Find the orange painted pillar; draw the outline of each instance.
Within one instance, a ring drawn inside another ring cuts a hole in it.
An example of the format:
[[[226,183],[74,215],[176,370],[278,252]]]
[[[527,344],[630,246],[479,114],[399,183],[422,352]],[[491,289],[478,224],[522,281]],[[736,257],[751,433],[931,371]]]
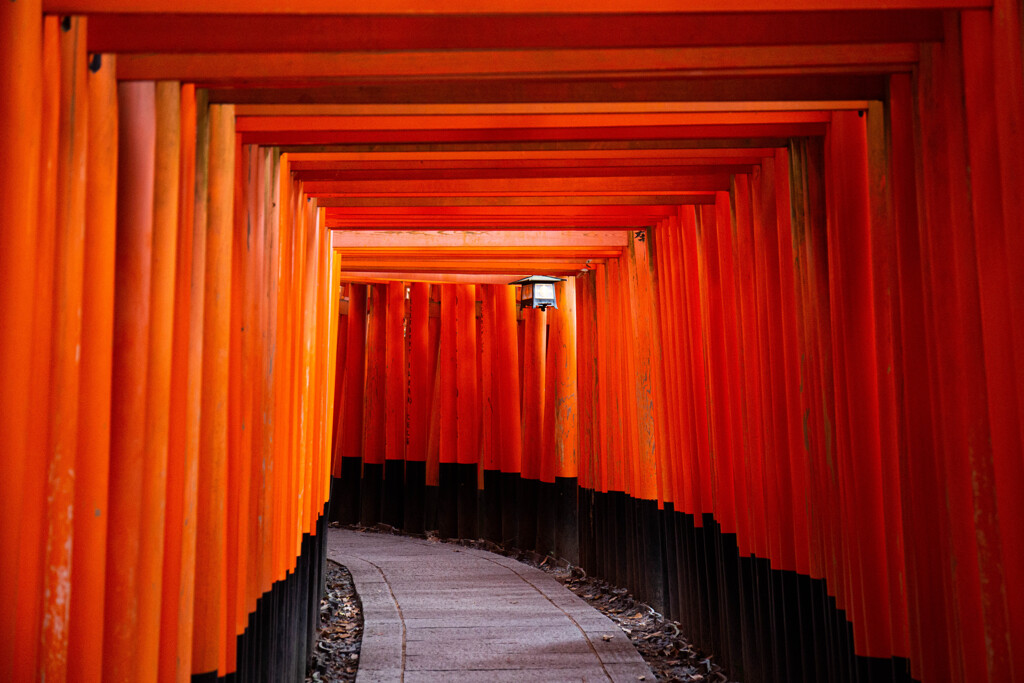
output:
[[[261,187],[260,172],[262,153],[257,146],[242,146],[243,153],[236,182],[236,222],[240,215],[244,221],[246,239],[241,239],[237,222],[235,226],[237,241],[244,243],[243,276],[245,292],[239,323],[241,327],[240,349],[242,356],[240,366],[242,381],[240,396],[240,414],[243,420],[242,457],[247,459],[242,474],[245,494],[239,505],[243,520],[240,526],[240,546],[247,550],[243,573],[240,567],[238,605],[239,627],[244,628],[262,592],[259,582],[259,548],[261,532],[261,499],[264,474],[262,445],[263,431],[261,408],[260,356],[261,348],[260,312],[263,299],[260,295],[263,246],[259,203]]]
[[[16,608],[18,593],[19,537],[23,499],[24,468],[29,457],[28,434],[31,406],[27,399],[30,391],[33,344],[31,336],[33,315],[39,202],[42,89],[42,12],[39,0],[6,4],[0,12],[0,73],[6,74],[0,81],[0,146],[7,160],[0,169],[0,206],[4,207],[5,229],[0,231],[0,370],[4,379],[0,391],[0,439],[5,445],[5,456],[0,459],[0,517],[6,521],[0,527],[0,576],[7,577],[0,587],[0,603],[7,607],[0,611],[0,679],[9,680],[13,678],[13,664],[19,660],[16,639],[19,617]]]
[[[42,589],[42,629],[39,647],[41,676],[59,680],[67,675],[67,662],[69,601],[63,598],[71,593],[74,492],[74,477],[77,436],[80,350],[82,329],[80,313],[83,297],[86,155],[88,101],[86,84],[85,21],[78,18],[65,19],[60,38],[61,83],[56,205],[57,215],[55,241],[50,373],[49,436],[47,450],[45,553]]]
[[[386,348],[385,371],[385,464],[382,503],[382,522],[401,529],[404,523],[406,432],[406,389],[408,376],[406,370],[406,285],[402,282],[390,282],[387,286],[387,306],[385,340]]]
[[[986,624],[990,680],[1010,676],[1015,681],[1024,680],[1024,591],[1016,578],[1024,571],[1024,550],[1018,540],[1019,522],[1024,516],[1024,501],[1017,493],[1024,484],[1024,429],[1020,426],[1024,412],[1024,306],[1020,300],[1024,282],[1019,263],[1024,251],[1024,240],[1020,235],[1024,214],[1024,202],[1020,190],[1024,136],[1021,131],[1024,96],[1024,58],[1020,50],[1023,20],[1018,3],[1002,1],[993,4],[992,10],[965,10],[961,16],[965,106],[970,174],[972,224],[978,265],[978,282],[992,458],[990,472],[982,462],[974,468],[981,508],[986,509],[978,531],[986,540],[979,545]],[[997,534],[998,544],[990,538]]]
[[[426,464],[430,433],[430,422],[436,366],[436,353],[431,356],[430,313],[430,284],[413,282],[410,286],[410,353],[409,440],[405,476],[405,514],[403,525],[407,531],[418,533],[424,530]]]
[[[880,450],[878,393],[871,279],[866,127],[863,118],[852,112],[834,113],[831,168],[835,170],[835,218],[839,223],[830,224],[830,270],[835,273],[833,301],[834,335],[842,377],[838,384],[837,410],[846,411],[846,420],[839,419],[840,457],[847,471],[850,498],[848,522],[852,542],[853,576],[852,589],[856,597],[851,606],[851,613],[855,620],[855,652],[871,656],[892,656],[892,625],[889,618],[890,592],[886,567],[884,504],[882,492],[882,466]],[[859,615],[861,623],[857,631],[856,623]]]
[[[103,630],[96,625],[103,623],[108,505],[108,479],[111,430],[111,380],[117,200],[117,95],[115,57],[103,54],[88,72],[88,135],[86,191],[86,221],[83,278],[88,291],[82,302],[82,329],[89,332],[82,337],[77,448],[73,558],[68,653],[68,680],[95,681],[101,679]]]
[[[599,519],[601,509],[598,505],[598,423],[596,329],[596,279],[594,271],[590,271],[575,277],[577,322],[577,386],[579,413],[578,422],[578,523],[579,563],[589,574],[598,575],[597,536],[602,528]]]
[[[360,522],[368,526],[375,524],[379,521],[381,509],[381,491],[385,457],[386,414],[385,393],[387,285],[375,283],[372,287],[366,357],[366,390],[364,402],[363,467]]]
[[[458,501],[457,468],[458,445],[457,410],[457,285],[443,284],[440,288],[440,313],[439,368],[438,384],[439,404],[438,511],[438,530],[441,538],[454,537],[458,535]]]
[[[902,407],[903,430],[906,435],[906,454],[900,461],[905,545],[909,643],[912,675],[917,679],[941,682],[951,680],[948,651],[942,653],[941,646],[951,631],[945,600],[934,598],[950,594],[951,586],[949,567],[940,558],[949,535],[947,519],[932,512],[941,508],[935,439],[936,433],[933,401],[906,401]],[[929,368],[934,352],[927,343],[928,331],[925,274],[927,268],[922,259],[921,219],[917,199],[917,158],[914,147],[915,128],[911,79],[909,75],[894,75],[890,80],[888,116],[892,131],[890,159],[893,184],[893,212],[897,232],[899,281],[899,319],[903,353],[899,356],[905,396],[910,392],[931,396],[935,380]]]
[[[495,285],[493,295],[494,299],[495,375],[494,399],[497,416],[498,445],[501,474],[502,536],[504,542],[514,546],[518,543],[517,501],[522,460],[522,432],[518,342],[517,331],[515,286]]]
[[[579,483],[579,408],[577,382],[577,356],[576,279],[571,278],[555,285],[560,307],[552,311],[551,319],[553,328],[552,340],[549,352],[553,359],[555,393],[553,418],[555,434],[554,453],[554,478],[557,494],[555,537],[555,550],[558,556],[575,564],[579,564],[578,510],[577,499]]]
[[[140,542],[139,573],[139,617],[136,636],[136,678],[149,681],[156,677],[159,659],[161,586],[164,563],[164,536],[167,487],[167,468],[172,346],[174,326],[175,281],[177,252],[180,167],[180,87],[178,83],[165,81],[156,84],[156,154],[155,161],[152,253],[146,410],[146,435],[142,487],[139,492],[144,502]]]
[[[341,493],[339,521],[344,524],[357,523],[359,516],[359,493],[362,470],[363,404],[366,364],[366,327],[367,285],[352,283],[349,289],[349,305],[344,378],[342,388],[342,421],[338,441],[341,463]]]
[[[45,266],[35,269],[34,307],[30,335],[33,347],[31,372],[32,382],[27,399],[32,415],[39,418],[28,421],[27,448],[29,453],[44,455],[49,451],[50,421],[53,320],[56,277],[54,271],[58,228],[57,191],[60,155],[61,85],[61,26],[58,17],[46,19],[43,28],[43,63],[42,125],[38,218],[38,237],[35,247],[35,259]],[[38,457],[25,460],[19,494],[22,498],[19,545],[16,554],[20,561],[16,573],[18,588],[17,600],[14,609],[18,616],[15,649],[20,655],[15,663],[13,676],[17,680],[29,680],[36,676],[39,665],[39,651],[43,604],[40,598],[45,574],[47,457]]]
[[[189,360],[189,343],[193,272],[195,175],[196,151],[196,97],[194,86],[183,86],[180,91],[180,135],[178,195],[178,237],[176,246],[174,310],[168,428],[166,503],[164,539],[164,568],[162,582],[159,665],[158,678],[164,681],[183,681],[190,675],[191,633],[183,638],[181,618],[191,619],[192,599],[184,600],[182,586],[184,580],[186,548],[194,559],[194,524],[185,524],[185,502],[187,481],[194,492],[195,481],[187,467],[186,451]]]
[[[763,452],[760,378],[763,371],[759,362],[757,306],[754,277],[740,277],[737,282],[737,301],[739,308],[743,376],[741,380],[744,407],[741,416],[744,432],[748,435],[743,444],[742,466],[737,468],[737,541],[741,556],[746,557],[753,553],[761,557],[767,557],[766,548],[761,545],[764,514],[757,512],[764,510],[763,486],[760,465]],[[736,175],[733,193],[736,233],[734,245],[739,272],[750,272],[756,263],[753,248],[753,222],[750,174]]]
[[[481,417],[480,438],[480,501],[482,506],[479,512],[480,527],[479,536],[495,542],[501,542],[501,451],[499,417],[496,409],[498,383],[496,373],[498,343],[495,308],[495,292],[499,285],[487,284],[478,288],[481,298],[481,309],[478,352]]]
[[[159,676],[162,681],[189,681],[192,671],[193,632],[198,492],[198,469],[200,442],[202,369],[208,201],[209,119],[205,93],[186,85],[181,92],[182,146],[181,150],[179,200],[179,231],[171,392],[171,422],[168,449],[168,480],[165,537],[165,554],[170,560],[165,563],[164,594],[161,604],[161,646]]]
[[[247,378],[253,375],[243,375],[243,337],[245,330],[242,319],[247,297],[246,275],[247,253],[250,242],[247,238],[248,219],[245,213],[245,189],[243,181],[243,169],[247,168],[249,148],[241,144],[241,135],[235,132],[235,167],[233,171],[233,207],[228,361],[227,450],[227,481],[226,558],[236,558],[226,562],[226,614],[224,636],[227,648],[226,657],[228,673],[237,671],[236,621],[240,605],[239,586],[243,584],[248,560],[241,537],[241,531],[246,525],[240,523],[240,513],[247,504],[249,482],[247,472],[251,450],[244,444],[246,420],[244,415],[243,394]]]
[[[231,266],[233,224],[235,157],[234,107],[230,105],[211,105],[209,109],[209,178],[206,244],[201,403],[200,452],[198,467],[196,570],[192,665],[193,673],[204,674],[220,670],[224,662],[222,635],[225,616],[224,587],[226,542],[227,420],[230,320]]]
[[[535,549],[537,544],[538,504],[545,412],[546,348],[547,312],[533,308],[524,308],[523,393],[523,436],[522,475],[519,499],[520,514],[519,523],[519,539],[524,549]]]
[[[347,304],[349,287],[347,283],[339,283],[339,287],[333,294],[336,302],[334,324],[336,328],[336,335],[333,353],[336,361],[334,372],[333,423],[331,441],[331,452],[332,456],[331,467],[332,479],[338,479],[341,475],[341,458],[338,446],[338,435],[341,429],[343,410],[343,393],[346,345],[347,339],[347,306],[343,307],[342,302]],[[340,256],[336,250],[331,249],[332,257],[332,268],[340,269]]]
[[[456,288],[456,403],[457,445],[456,449],[458,500],[458,535],[462,538],[477,538],[477,493],[480,438],[480,413],[478,375],[478,342],[476,308],[476,285],[458,284]]]
[[[146,412],[152,246],[156,107],[154,82],[119,83],[118,200],[111,422],[110,490],[103,654],[104,679],[115,681],[134,680],[137,669],[135,636],[139,621],[139,584],[138,563],[143,504],[140,492],[144,480],[146,420],[140,419]]]
[[[555,533],[557,502],[557,490],[555,485],[556,431],[555,419],[556,405],[556,375],[554,346],[561,343],[559,328],[555,321],[558,309],[551,309],[546,314],[548,326],[544,364],[545,368],[543,392],[543,423],[540,453],[537,514],[537,533],[536,550],[542,554],[554,556],[555,552]]]

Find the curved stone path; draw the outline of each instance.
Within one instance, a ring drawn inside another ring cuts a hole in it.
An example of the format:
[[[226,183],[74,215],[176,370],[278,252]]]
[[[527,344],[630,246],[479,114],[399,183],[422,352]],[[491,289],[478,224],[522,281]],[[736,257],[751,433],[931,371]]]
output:
[[[655,677],[621,630],[611,621],[545,573],[504,556],[452,544],[381,534],[329,529],[328,558],[347,566],[352,575],[363,606],[364,628],[357,682],[395,681],[413,683],[424,681],[655,681]]]

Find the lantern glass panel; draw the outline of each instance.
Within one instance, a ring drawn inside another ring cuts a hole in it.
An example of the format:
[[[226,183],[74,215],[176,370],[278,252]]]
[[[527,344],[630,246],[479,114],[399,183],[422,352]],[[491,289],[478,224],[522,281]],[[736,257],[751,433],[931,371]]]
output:
[[[554,285],[550,283],[536,283],[534,291],[534,298],[538,299],[551,300],[555,299],[555,292]]]
[[[522,300],[529,300],[533,298],[533,284],[523,284],[522,287],[521,296]]]

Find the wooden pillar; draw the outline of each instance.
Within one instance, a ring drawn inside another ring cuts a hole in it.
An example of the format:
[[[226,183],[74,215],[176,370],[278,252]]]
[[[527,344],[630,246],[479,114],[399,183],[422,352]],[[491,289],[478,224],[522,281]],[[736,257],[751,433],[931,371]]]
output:
[[[544,422],[547,312],[533,308],[523,308],[525,330],[524,339],[523,400],[523,436],[522,475],[519,497],[520,516],[519,521],[519,538],[523,549],[535,549],[537,540],[538,489],[540,480]]]
[[[140,679],[154,679],[158,668],[161,585],[163,573],[169,407],[174,312],[175,270],[178,230],[178,196],[180,149],[180,113],[179,84],[175,82],[159,82],[155,88],[156,128],[151,280],[150,291],[146,393],[144,462],[140,489],[137,493],[143,504],[140,533],[138,580],[138,622],[136,628],[136,661],[135,676]]]
[[[338,520],[344,524],[357,523],[359,516],[359,493],[362,468],[363,406],[365,383],[365,370],[367,285],[352,283],[350,287],[344,382],[342,386],[342,422],[338,440],[341,462],[341,496]]]
[[[410,287],[410,353],[409,440],[405,472],[406,493],[404,527],[407,531],[418,533],[424,530],[426,466],[432,406],[434,378],[436,367],[436,355],[430,356],[431,342],[429,325],[430,315],[430,285],[425,283],[412,283]]]
[[[406,389],[407,385],[405,320],[406,302],[406,286],[404,282],[388,282],[387,293],[385,384],[385,454],[384,491],[382,507],[382,521],[396,528],[402,528],[404,521],[406,433]]]
[[[56,199],[60,161],[65,158],[60,152],[61,92],[61,24],[57,17],[44,21],[43,34],[42,135],[41,139],[38,220],[38,237],[35,247],[35,260],[44,267],[35,268],[34,309],[28,336],[33,346],[31,371],[32,383],[25,401],[31,408],[32,419],[28,423],[27,452],[43,456],[25,460],[22,472],[21,486],[16,495],[22,496],[21,518],[18,524],[20,536],[16,555],[20,563],[15,573],[18,590],[14,610],[18,615],[15,649],[20,655],[14,665],[15,680],[27,680],[36,675],[39,665],[39,651],[43,604],[40,598],[45,575],[46,519],[46,495],[50,433],[52,351],[56,277],[54,270],[57,250],[58,216]]]
[[[457,296],[456,285],[445,284],[440,286],[441,292],[440,307],[439,378],[439,454],[438,477],[438,529],[441,538],[454,537],[458,535],[458,505],[457,464],[458,444],[457,411]]]
[[[0,459],[0,517],[6,521],[0,527],[0,575],[7,578],[0,584],[0,601],[8,607],[0,612],[0,679],[10,679],[19,656],[16,639],[19,617],[13,606],[18,602],[19,535],[22,516],[24,467],[31,453],[28,449],[28,432],[31,406],[27,399],[30,389],[33,346],[31,335],[33,317],[40,171],[42,84],[42,9],[38,0],[7,4],[0,12],[0,93],[0,149],[4,150],[6,161],[0,171],[0,206],[4,207],[6,228],[0,231],[0,366],[4,380],[0,389],[0,439],[5,444],[6,456]]]
[[[517,331],[515,286],[497,284],[494,288],[495,372],[496,385],[494,398],[498,419],[499,444],[500,452],[502,516],[502,543],[517,547],[518,541],[518,494],[522,457],[521,396],[519,378],[519,361]]]
[[[577,503],[579,464],[579,408],[577,388],[577,349],[576,282],[574,277],[555,285],[559,306],[551,317],[553,326],[552,345],[548,352],[553,353],[555,377],[554,427],[555,431],[554,472],[557,491],[555,549],[558,556],[575,564],[579,564],[578,511]]]
[[[140,494],[144,478],[145,420],[147,379],[152,248],[155,143],[155,84],[151,82],[119,83],[118,221],[115,292],[113,385],[111,423],[119,426],[111,433],[110,490],[103,655],[104,677],[115,680],[130,680],[136,676],[137,666],[135,637],[139,616],[138,554],[140,549],[141,518],[145,507]]]
[[[477,538],[477,503],[480,425],[480,413],[478,375],[478,342],[476,308],[476,285],[458,284],[456,288],[456,403],[457,443],[458,533],[461,538]]]
[[[74,476],[77,435],[80,344],[84,254],[87,115],[85,24],[80,18],[67,18],[60,36],[60,113],[56,194],[54,198],[57,210],[52,268],[54,273],[51,321],[50,392],[46,468],[45,527],[41,530],[46,549],[43,558],[41,632],[39,647],[40,667],[44,677],[66,677],[67,662],[69,601],[61,598],[71,593],[74,492]]]
[[[223,608],[226,542],[227,420],[230,323],[231,264],[233,226],[235,155],[234,108],[230,105],[210,105],[210,128],[208,211],[207,218],[201,400],[200,453],[198,464],[198,489],[195,600],[193,642],[193,673],[204,674],[217,671],[224,665],[223,637],[225,613]]]
[[[387,296],[387,285],[375,284],[372,288],[372,297],[370,303],[369,328],[367,344],[366,379],[366,391],[364,399],[363,474],[361,493],[361,523],[368,526],[378,523],[380,514],[381,490],[385,458],[385,438],[386,430],[385,397],[386,331]]]
[[[495,391],[498,384],[495,377],[496,343],[495,308],[494,293],[496,285],[486,284],[478,287],[481,300],[481,313],[478,331],[478,374],[480,410],[480,460],[479,467],[480,483],[479,536],[496,543],[501,542],[500,457],[500,445]]]
[[[111,436],[110,410],[117,199],[117,96],[115,57],[103,54],[87,76],[89,112],[86,191],[86,225],[83,278],[87,290],[82,309],[82,344],[75,494],[74,540],[72,566],[72,591],[68,651],[68,671],[72,680],[99,680],[102,674],[102,651],[108,505],[109,448]]]

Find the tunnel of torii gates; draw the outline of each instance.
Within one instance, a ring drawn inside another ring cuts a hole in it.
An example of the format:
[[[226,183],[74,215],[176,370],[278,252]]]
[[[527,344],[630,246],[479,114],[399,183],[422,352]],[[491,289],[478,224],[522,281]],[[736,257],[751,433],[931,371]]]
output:
[[[738,681],[1024,681],[1024,83],[1019,0],[726,0],[599,2],[520,0],[329,2],[321,0],[7,0],[0,11],[0,596],[0,681],[301,680],[317,621],[328,520],[490,540],[563,558],[632,591],[675,620]],[[510,281],[532,273],[560,276],[557,310],[522,309]]]

